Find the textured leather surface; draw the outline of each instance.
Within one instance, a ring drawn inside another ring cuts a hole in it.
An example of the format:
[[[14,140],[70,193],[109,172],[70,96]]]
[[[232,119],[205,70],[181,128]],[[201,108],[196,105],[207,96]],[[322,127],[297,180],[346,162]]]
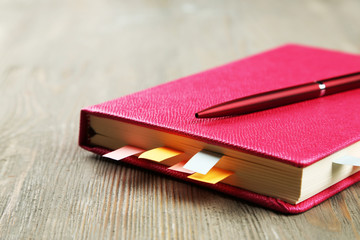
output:
[[[195,112],[216,104],[233,99],[262,92],[327,78],[360,70],[360,56],[315,48],[296,45],[286,45],[276,49],[241,60],[197,74],[164,84],[120,98],[84,109],[84,111],[91,112],[111,118],[128,121],[169,132],[183,135],[214,144],[223,146],[284,162],[299,167],[305,167],[351,144],[360,140],[360,89],[350,91],[264,111],[241,116],[210,119],[198,119],[194,117]]]

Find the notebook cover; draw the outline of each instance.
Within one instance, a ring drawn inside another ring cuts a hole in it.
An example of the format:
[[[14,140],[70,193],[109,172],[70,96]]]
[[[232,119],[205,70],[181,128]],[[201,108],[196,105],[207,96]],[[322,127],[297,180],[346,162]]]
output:
[[[195,119],[194,113],[210,106],[233,99],[254,94],[354,72],[360,71],[360,56],[316,48],[297,45],[287,45],[240,60],[187,77],[167,83],[117,99],[82,109],[80,136],[79,142],[82,147],[97,153],[107,151],[88,146],[86,127],[86,117],[87,113],[133,123],[214,144],[268,158],[298,167],[305,167],[347,146],[360,140],[360,89],[355,90],[268,110],[241,116],[212,119]],[[301,212],[313,206],[358,180],[358,173],[319,194],[295,206],[281,201],[242,190],[219,183],[209,187],[246,199],[282,212]],[[184,179],[182,175],[156,166],[148,168]],[[154,163],[143,163],[131,158],[130,163],[136,165],[151,165]],[[196,182],[201,185],[209,185]]]

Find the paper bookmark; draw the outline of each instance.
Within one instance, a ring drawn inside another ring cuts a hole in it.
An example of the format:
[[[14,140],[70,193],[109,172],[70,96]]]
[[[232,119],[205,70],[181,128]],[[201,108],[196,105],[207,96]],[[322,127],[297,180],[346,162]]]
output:
[[[203,150],[193,156],[183,167],[183,168],[199,173],[203,174],[207,174],[214,165],[219,161],[222,156],[218,154],[211,152]]]
[[[121,160],[125,158],[142,152],[146,151],[146,150],[128,145],[108,153],[102,156],[105,157],[110,158],[114,160]]]
[[[139,158],[142,158],[158,162],[160,162],[167,159],[178,155],[182,153],[182,152],[170,148],[164,147],[158,147],[160,148],[155,148],[151,150],[145,152],[140,155]]]
[[[168,168],[168,169],[180,172],[191,174],[195,173],[196,172],[186,169],[182,167],[186,164],[187,160],[183,160],[185,161],[182,161]]]
[[[188,178],[203,182],[214,184],[218,183],[219,182],[229,176],[233,174],[234,174],[234,172],[222,169],[215,167],[214,167],[205,175],[199,173],[195,173],[189,176],[188,177]]]
[[[333,163],[341,164],[346,165],[360,166],[360,159],[359,157],[349,156],[351,155],[348,155],[344,156],[335,160],[333,160]]]

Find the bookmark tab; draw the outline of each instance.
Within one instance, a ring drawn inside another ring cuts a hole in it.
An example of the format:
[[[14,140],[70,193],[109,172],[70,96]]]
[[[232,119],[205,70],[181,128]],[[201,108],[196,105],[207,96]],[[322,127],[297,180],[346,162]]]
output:
[[[202,150],[193,156],[183,167],[183,168],[199,173],[204,174],[204,175],[208,173],[213,166],[219,161],[222,156],[222,155],[211,152],[204,150]]]
[[[115,160],[121,160],[125,158],[142,152],[146,151],[146,150],[132,146],[128,145],[115,150],[104,155],[102,156],[108,158]]]
[[[151,150],[145,152],[140,155],[139,158],[142,158],[158,162],[160,162],[172,157],[176,156],[182,153],[182,152],[166,147],[158,147],[160,148],[155,148]]]
[[[234,172],[218,168],[214,167],[205,175],[199,173],[195,173],[189,176],[188,177],[188,178],[199,181],[208,183],[215,184],[221,181],[231,175],[235,173]]]
[[[168,168],[168,169],[180,172],[191,174],[195,173],[196,172],[186,169],[182,167],[186,164],[187,160],[183,160],[185,161],[182,161]]]
[[[344,156],[338,159],[334,160],[333,159],[333,163],[341,164],[346,165],[360,166],[360,159],[359,157],[349,156],[351,155],[347,155],[345,156]]]

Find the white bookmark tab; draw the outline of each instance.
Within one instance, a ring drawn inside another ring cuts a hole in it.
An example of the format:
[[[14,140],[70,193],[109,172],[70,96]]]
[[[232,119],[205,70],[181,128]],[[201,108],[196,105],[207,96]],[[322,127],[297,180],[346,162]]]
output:
[[[168,168],[168,169],[176,171],[190,174],[194,174],[196,172],[183,168],[187,161],[188,160],[183,160],[185,161],[182,161]]]
[[[125,158],[142,152],[146,151],[146,150],[132,146],[128,145],[108,153],[102,156],[115,160],[121,160]]]
[[[347,155],[346,156],[342,156],[342,157],[335,160],[333,160],[333,163],[341,164],[346,165],[360,166],[360,158],[358,157]]]
[[[208,173],[220,159],[221,159],[222,155],[215,153],[203,150],[193,156],[183,167],[183,168],[199,173],[204,174],[204,175]]]

